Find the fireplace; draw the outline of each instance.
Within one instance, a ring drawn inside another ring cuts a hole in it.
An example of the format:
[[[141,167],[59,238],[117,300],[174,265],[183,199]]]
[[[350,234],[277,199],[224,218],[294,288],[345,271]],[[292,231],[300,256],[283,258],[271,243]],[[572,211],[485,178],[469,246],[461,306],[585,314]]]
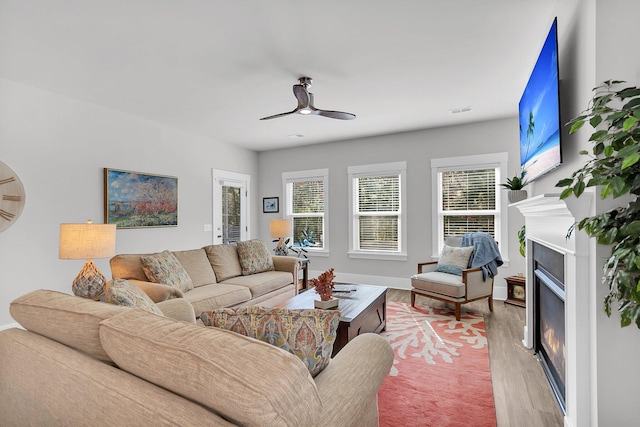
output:
[[[540,362],[563,413],[565,413],[566,355],[565,324],[565,294],[564,271],[564,256],[557,252],[541,244],[533,242],[534,296],[533,300],[534,328],[534,350]]]
[[[527,301],[534,302],[526,305],[526,322],[524,328],[523,346],[533,350],[543,361],[541,365],[547,374],[559,400],[565,409],[564,427],[578,427],[596,425],[598,404],[595,393],[597,381],[593,368],[596,361],[592,339],[595,319],[592,310],[595,305],[593,291],[597,275],[595,253],[595,243],[584,231],[576,230],[568,236],[568,231],[580,220],[595,213],[595,193],[589,189],[579,198],[560,199],[559,194],[541,194],[513,204],[525,217],[526,233],[526,282]],[[542,311],[536,311],[536,301],[541,302]]]

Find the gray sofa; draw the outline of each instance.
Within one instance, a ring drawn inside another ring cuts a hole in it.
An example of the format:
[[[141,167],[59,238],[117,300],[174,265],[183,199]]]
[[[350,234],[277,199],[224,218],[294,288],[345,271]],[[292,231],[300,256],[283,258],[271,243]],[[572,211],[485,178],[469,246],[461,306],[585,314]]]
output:
[[[52,291],[39,290],[20,297],[11,304],[10,313],[26,330],[15,328],[0,331],[0,419],[3,426],[43,425],[52,426],[233,426],[374,426],[378,424],[377,393],[392,364],[393,352],[385,339],[375,334],[364,334],[349,342],[314,379],[297,356],[273,346],[229,331],[196,325],[192,307],[182,297],[157,304],[165,315],[174,315],[190,321],[182,321],[148,313],[140,309],[113,305]]]
[[[177,259],[191,279],[194,288],[184,291],[176,292],[161,284],[150,282],[143,269],[141,257],[153,254],[118,254],[109,261],[113,279],[128,279],[147,293],[155,303],[171,295],[182,296],[191,303],[197,316],[202,312],[218,308],[235,307],[250,305],[275,306],[291,298],[296,294],[299,263],[295,257],[265,255],[271,258],[274,269],[250,274],[244,274],[236,245],[212,245],[197,249],[171,252]]]

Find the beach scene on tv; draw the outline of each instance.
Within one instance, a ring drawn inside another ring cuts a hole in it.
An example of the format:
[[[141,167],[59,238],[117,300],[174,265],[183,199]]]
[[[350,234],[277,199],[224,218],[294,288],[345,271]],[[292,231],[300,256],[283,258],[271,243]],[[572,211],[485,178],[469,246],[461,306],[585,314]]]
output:
[[[520,162],[526,181],[531,181],[561,164],[559,99],[557,53],[557,46],[555,38],[555,28],[552,27],[519,104],[520,148]]]

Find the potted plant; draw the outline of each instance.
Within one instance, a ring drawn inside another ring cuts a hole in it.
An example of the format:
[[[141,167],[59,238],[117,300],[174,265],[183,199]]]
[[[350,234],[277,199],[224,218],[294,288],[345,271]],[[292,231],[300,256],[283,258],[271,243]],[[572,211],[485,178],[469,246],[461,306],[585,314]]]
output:
[[[508,199],[510,203],[515,203],[515,202],[523,200],[527,198],[527,191],[522,189],[529,183],[524,179],[526,172],[523,170],[520,176],[515,176],[512,178],[507,178],[506,182],[499,185],[510,190],[508,194]]]
[[[605,311],[610,317],[612,304],[616,303],[621,316],[621,327],[627,326],[634,322],[640,329],[640,201],[636,200],[640,192],[640,88],[628,87],[616,90],[623,81],[607,81],[594,89],[595,93],[587,109],[580,115],[569,122],[570,134],[576,132],[587,122],[595,129],[589,140],[593,145],[591,152],[584,150],[579,154],[590,156],[589,160],[569,178],[558,181],[556,187],[566,187],[559,197],[563,199],[573,195],[580,197],[586,187],[599,186],[601,199],[625,197],[625,205],[582,220],[576,226],[598,240],[598,244],[611,245],[611,257],[605,262],[603,282],[608,286],[609,291],[604,300]]]

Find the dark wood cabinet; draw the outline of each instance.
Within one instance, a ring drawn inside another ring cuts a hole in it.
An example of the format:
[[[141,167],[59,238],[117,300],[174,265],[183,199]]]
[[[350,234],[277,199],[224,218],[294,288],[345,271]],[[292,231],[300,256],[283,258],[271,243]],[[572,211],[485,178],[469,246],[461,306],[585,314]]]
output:
[[[511,276],[505,278],[507,285],[507,298],[504,302],[522,307],[526,307],[526,281],[525,277],[519,276]]]

